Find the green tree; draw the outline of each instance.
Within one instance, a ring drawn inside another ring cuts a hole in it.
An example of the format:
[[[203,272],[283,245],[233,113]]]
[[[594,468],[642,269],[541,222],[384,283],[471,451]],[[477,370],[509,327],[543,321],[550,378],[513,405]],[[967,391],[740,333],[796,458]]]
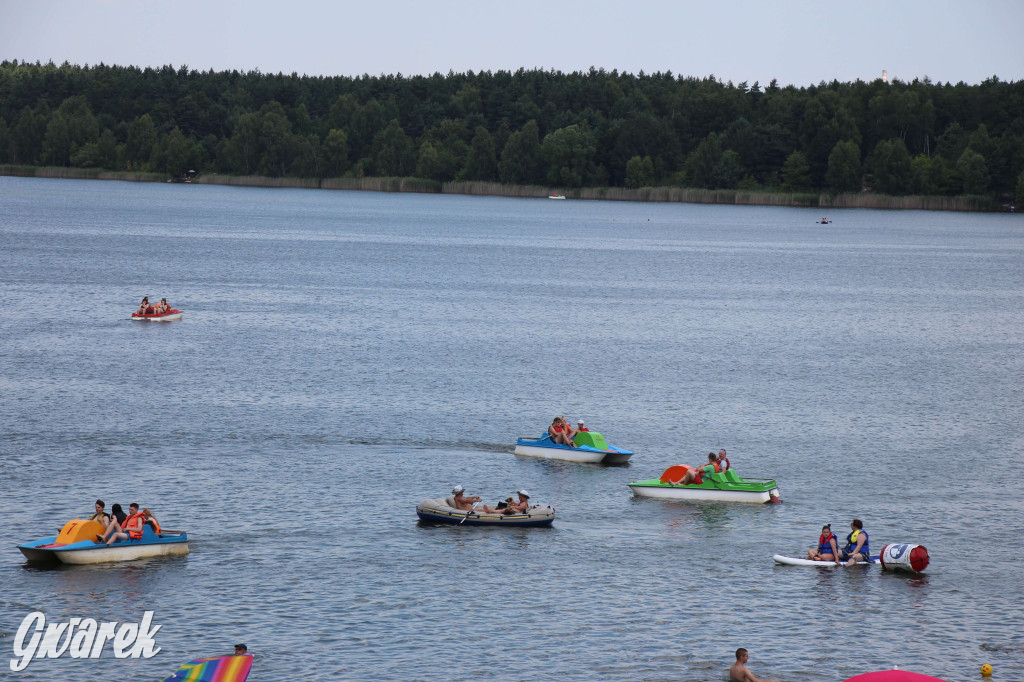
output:
[[[68,166],[72,154],[70,130],[66,118],[59,112],[55,112],[49,119],[43,141],[43,151],[42,158],[44,164],[56,166]]]
[[[715,180],[715,171],[722,159],[722,153],[717,134],[713,132],[705,137],[696,148],[686,159],[685,168],[686,181],[690,186],[706,188],[713,188]]]
[[[837,142],[829,155],[828,162],[828,168],[825,178],[827,187],[834,192],[853,192],[860,191],[862,184],[861,178],[862,176],[860,150],[857,144],[851,140]]]
[[[154,147],[153,156],[150,162],[150,166],[154,171],[164,173],[171,177],[180,177],[187,171],[192,169],[194,154],[193,144],[176,125],[170,132],[158,140]]]
[[[1022,171],[1017,178],[1015,189],[1014,202],[1015,206],[1024,200],[1024,171]]]
[[[343,130],[337,129],[331,129],[328,134],[321,149],[322,163],[322,171],[325,177],[341,177],[348,169],[348,142],[347,137]]]
[[[495,143],[493,138],[484,126],[477,126],[466,159],[466,163],[458,177],[463,180],[492,181],[497,178],[497,164]]]
[[[147,113],[132,120],[128,128],[125,152],[130,169],[137,170],[142,169],[152,156],[153,148],[157,139],[156,130],[152,117]]]
[[[402,177],[412,175],[415,169],[415,163],[416,157],[412,140],[408,137],[400,126],[397,119],[393,119],[389,124],[374,137],[372,148],[372,157],[374,161],[374,171],[378,176],[391,177]]]
[[[529,184],[538,182],[539,152],[540,147],[538,123],[532,119],[525,124],[521,130],[511,134],[502,152],[498,167],[499,178],[502,183],[511,184]]]
[[[629,188],[636,188],[653,185],[654,176],[654,166],[650,156],[635,156],[627,160],[625,178],[625,186]]]
[[[900,195],[910,191],[912,182],[911,165],[909,154],[903,141],[899,137],[879,142],[868,158],[867,165],[872,175],[872,188],[878,192],[891,195]]]
[[[9,162],[10,146],[10,135],[8,126],[6,120],[0,115],[0,164],[4,164]]]
[[[812,188],[811,172],[809,163],[805,155],[799,151],[794,151],[787,158],[781,170],[782,181],[782,188],[787,191],[806,191]]]
[[[415,174],[418,177],[442,181],[446,180],[437,150],[429,140],[425,140],[421,145],[418,153]]]
[[[741,163],[739,154],[732,150],[726,150],[722,154],[712,173],[712,187],[718,189],[732,189],[737,187],[743,176],[743,168]]]
[[[570,187],[580,187],[587,183],[596,172],[596,141],[592,133],[583,126],[571,125],[557,130],[546,136],[541,144],[540,155],[547,168],[546,179],[548,183]]]
[[[33,165],[39,163],[42,155],[42,148],[50,113],[48,107],[43,103],[33,109],[27,106],[22,109],[17,120],[11,128],[10,137],[10,156],[12,163]]]
[[[118,148],[117,141],[112,131],[107,127],[100,136],[97,145],[97,166],[112,170],[118,168]]]
[[[964,150],[956,165],[957,171],[962,178],[964,194],[982,194],[987,191],[990,179],[984,156],[969,148]]]

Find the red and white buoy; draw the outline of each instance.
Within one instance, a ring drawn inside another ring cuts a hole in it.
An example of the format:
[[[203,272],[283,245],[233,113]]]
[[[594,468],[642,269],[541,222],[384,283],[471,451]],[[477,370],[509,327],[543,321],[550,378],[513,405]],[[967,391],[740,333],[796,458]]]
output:
[[[884,570],[905,570],[916,573],[922,573],[929,564],[930,559],[927,549],[921,545],[905,543],[903,544],[888,544],[884,546],[879,556],[879,560]]]

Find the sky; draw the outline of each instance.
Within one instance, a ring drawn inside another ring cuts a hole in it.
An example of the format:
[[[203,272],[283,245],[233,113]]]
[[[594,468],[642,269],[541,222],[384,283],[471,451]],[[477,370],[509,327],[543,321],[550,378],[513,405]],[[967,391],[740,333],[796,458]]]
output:
[[[308,75],[421,74],[529,69],[585,71],[592,67],[636,74],[662,72],[701,78],[713,76],[722,81],[805,86],[825,81],[875,80],[886,70],[890,79],[976,84],[995,75],[1004,81],[1024,81],[1024,0],[816,0],[655,0],[538,2],[533,0],[329,1],[299,0],[0,0],[0,60],[151,67],[164,66]]]

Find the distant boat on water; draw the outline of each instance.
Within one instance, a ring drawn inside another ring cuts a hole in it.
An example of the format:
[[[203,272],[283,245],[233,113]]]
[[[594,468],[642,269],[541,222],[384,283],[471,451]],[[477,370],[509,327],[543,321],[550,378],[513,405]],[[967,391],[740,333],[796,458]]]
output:
[[[547,197],[550,199],[557,199],[562,200],[566,199],[565,195],[559,194],[552,194]]]

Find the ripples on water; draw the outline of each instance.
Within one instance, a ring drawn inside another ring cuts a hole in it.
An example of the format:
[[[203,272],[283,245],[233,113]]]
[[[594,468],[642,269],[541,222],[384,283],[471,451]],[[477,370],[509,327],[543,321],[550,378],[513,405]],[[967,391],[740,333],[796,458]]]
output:
[[[15,679],[159,679],[190,658],[227,653],[240,640],[257,656],[251,680],[429,678],[723,680],[735,647],[746,646],[756,675],[787,680],[836,680],[893,665],[954,680],[972,679],[987,661],[1000,681],[1024,678],[1022,615],[1011,548],[1024,519],[1020,504],[1023,235],[1018,216],[845,210],[824,228],[805,210],[270,190],[0,178],[0,500],[8,549],[0,553],[0,651],[11,656],[13,635],[25,614],[41,608],[52,621],[76,617],[134,621],[154,609],[161,653],[148,661],[37,661]],[[54,531],[62,521],[89,510],[94,497],[152,507],[165,526],[189,529],[192,553],[183,559],[40,570],[25,565],[13,545]],[[726,446],[740,475],[777,477],[785,503],[775,506],[663,503],[632,498],[625,484]],[[772,566],[772,553],[803,554],[825,521],[842,529],[854,515],[863,519],[876,551],[888,541],[926,544],[933,566],[919,578],[864,569],[828,571]],[[419,526],[414,504],[462,483],[492,503],[521,486],[559,511],[550,530]],[[537,434],[563,411],[638,453],[627,466],[601,467],[513,457],[514,437]],[[132,324],[127,317],[142,295],[164,296],[187,313],[180,324]]]

